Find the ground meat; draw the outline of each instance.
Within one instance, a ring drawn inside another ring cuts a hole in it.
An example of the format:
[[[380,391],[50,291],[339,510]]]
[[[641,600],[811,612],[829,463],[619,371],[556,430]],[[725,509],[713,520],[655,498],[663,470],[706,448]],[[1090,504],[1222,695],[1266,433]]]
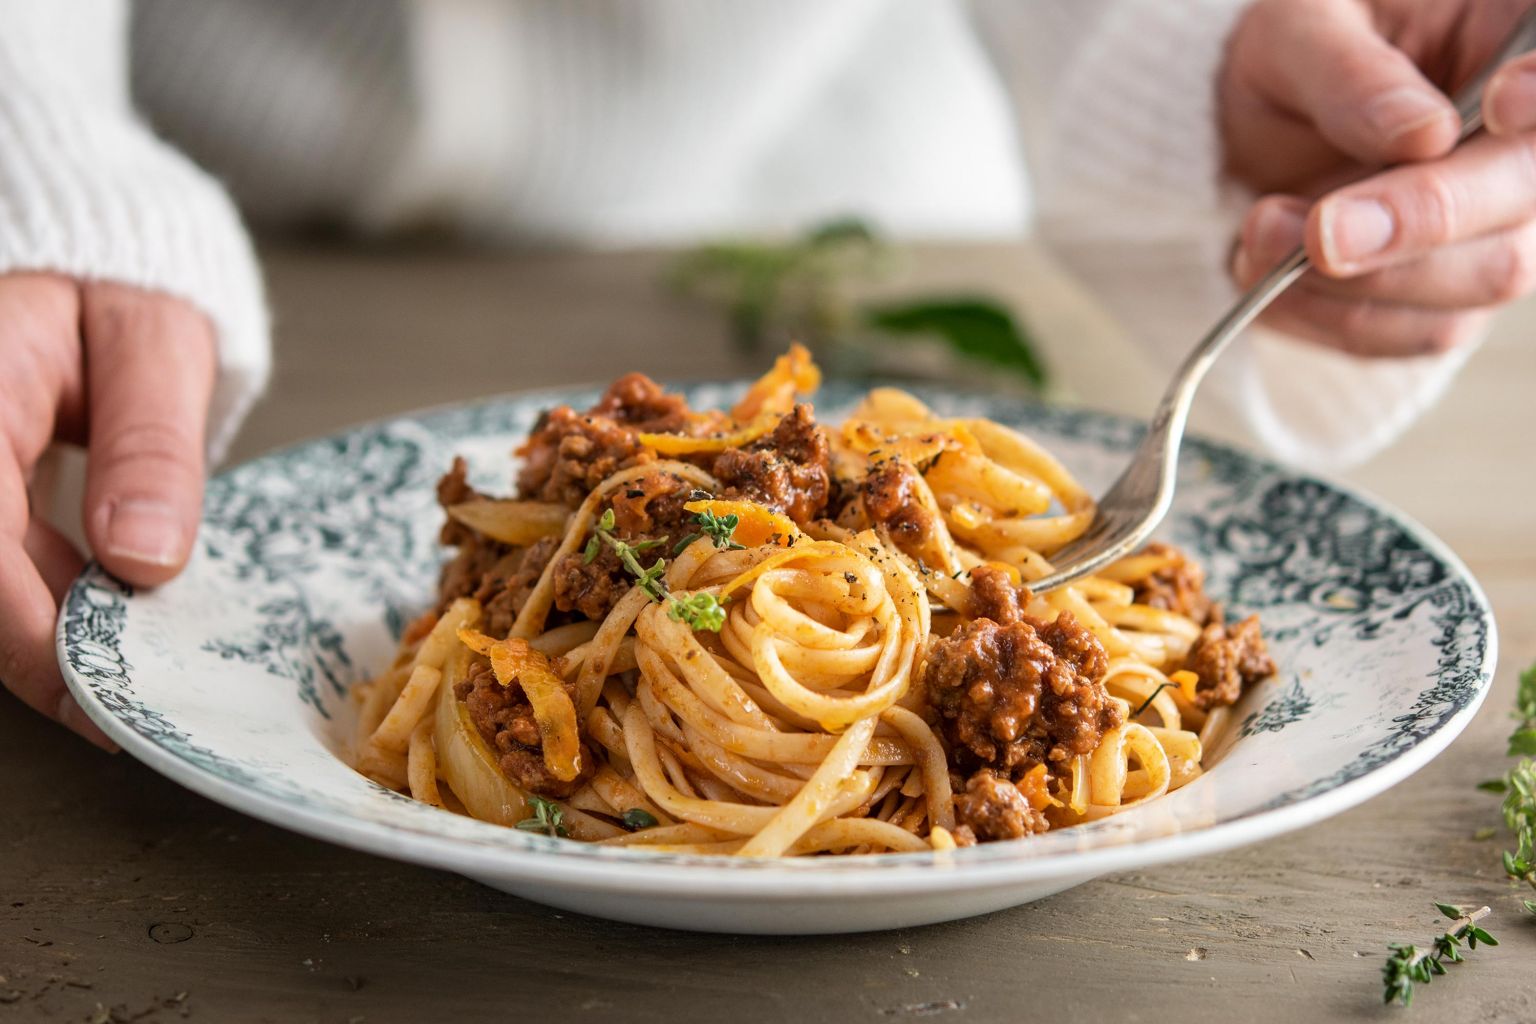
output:
[[[636,373],[617,379],[585,415],[564,405],[545,411],[519,453],[525,460],[518,476],[519,494],[528,498],[577,506],[600,481],[618,470],[653,460],[656,456],[642,447],[637,435],[642,432],[687,433],[691,416],[682,396],[668,394],[646,376]]]
[[[986,766],[1015,781],[1037,763],[1053,767],[1074,756],[1095,750],[1104,732],[1122,724],[1122,715],[1101,684],[1109,660],[1101,644],[1066,611],[1049,624],[1026,616],[1005,626],[985,618],[966,623],[950,636],[932,643],[924,672],[925,693],[937,716],[955,768],[968,772]]]
[[[588,413],[602,416],[640,432],[657,433],[686,433],[689,422],[690,412],[684,396],[666,393],[655,381],[640,373],[631,373],[615,380]]]
[[[559,538],[543,538],[525,549],[488,538],[446,516],[440,535],[442,543],[458,547],[456,554],[444,564],[440,574],[438,610],[439,614],[458,598],[472,597],[481,603],[484,616],[482,628],[490,635],[501,638],[507,634],[558,544]],[[467,484],[464,460],[456,458],[450,471],[441,478],[437,488],[438,500],[444,507],[485,497]]]
[[[1172,557],[1171,562],[1136,584],[1134,600],[1138,603],[1184,615],[1201,624],[1208,622],[1213,602],[1204,591],[1204,572],[1200,566],[1186,557],[1180,549],[1164,543],[1151,543],[1141,553]]]
[[[467,466],[464,459],[456,456],[449,471],[440,478],[436,490],[438,503],[446,511],[451,506],[485,498],[467,482]],[[446,513],[439,537],[441,543],[450,546],[460,546],[475,535],[472,530]]]
[[[824,430],[815,423],[809,405],[800,404],[782,418],[771,434],[741,449],[728,449],[715,459],[711,472],[721,483],[720,497],[753,501],[769,506],[803,525],[822,515],[827,507],[830,491],[830,446]]]
[[[630,577],[616,556],[609,550],[604,550],[589,564],[579,552],[565,556],[556,566],[553,576],[554,597],[556,609],[567,612],[574,611],[594,621],[601,621],[630,587]]]
[[[518,476],[519,494],[525,498],[577,506],[598,483],[616,471],[654,459],[654,455],[642,447],[636,431],[607,417],[577,413],[567,406],[559,406],[542,415],[526,443],[517,451],[524,461]]]
[[[862,496],[866,513],[873,524],[886,526],[898,546],[906,550],[914,549],[933,533],[935,526],[932,513],[918,501],[915,490],[919,476],[915,468],[901,460],[889,459],[871,466],[862,484]]]
[[[675,474],[664,472],[652,472],[633,481],[613,494],[611,503],[615,516],[615,535],[629,541],[666,537],[675,543],[692,530],[691,522],[693,515],[684,508],[694,487]]]
[[[482,629],[493,637],[506,637],[518,614],[526,603],[559,543],[559,538],[546,536],[524,550],[517,551],[502,560],[483,576],[474,596],[481,603],[484,617]]]
[[[653,472],[640,478],[615,494],[611,502],[615,515],[614,536],[633,544],[654,540],[663,542],[638,556],[643,565],[649,566],[656,558],[670,557],[673,546],[692,531],[692,515],[683,507],[693,489],[690,483],[671,473]],[[610,548],[604,545],[589,564],[580,550],[567,556],[558,563],[553,575],[555,608],[564,612],[575,611],[591,619],[601,620],[630,588],[633,577]]]
[[[972,618],[985,618],[1002,625],[1008,625],[1022,620],[1024,616],[1023,609],[1030,602],[1032,595],[1026,587],[1014,583],[1011,575],[1004,569],[990,565],[982,565],[971,569],[970,607],[964,611]]]
[[[974,843],[1017,838],[1046,831],[1050,826],[1044,814],[1032,807],[1018,786],[990,770],[983,769],[972,775],[961,792],[955,796],[957,827],[954,835],[959,845],[970,845]]]
[[[459,598],[474,595],[485,575],[495,570],[500,563],[514,551],[511,547],[469,531],[454,556],[443,565],[440,573],[438,593],[440,611]]]
[[[564,782],[551,774],[544,762],[539,735],[532,707],[515,681],[505,688],[496,680],[488,664],[482,662],[472,668],[467,678],[456,685],[454,694],[465,703],[476,729],[497,754],[498,766],[507,777],[527,791],[548,797],[561,798],[571,796],[595,771],[595,761],[589,748],[584,745],[581,750],[581,770],[576,779]]]
[[[1204,709],[1236,703],[1245,687],[1274,674],[1278,668],[1268,653],[1256,614],[1232,626],[1225,625],[1223,610],[1219,604],[1212,604],[1210,620],[1190,650],[1185,667],[1199,676],[1194,703]]]

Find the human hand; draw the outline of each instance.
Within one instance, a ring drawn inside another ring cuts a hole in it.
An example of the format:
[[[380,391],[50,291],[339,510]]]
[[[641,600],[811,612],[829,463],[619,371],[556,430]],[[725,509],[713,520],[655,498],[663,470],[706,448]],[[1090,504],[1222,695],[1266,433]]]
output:
[[[1264,321],[1288,332],[1362,356],[1405,356],[1446,351],[1475,339],[1495,309],[1536,289],[1536,53],[1517,57],[1498,70],[1488,84],[1482,105],[1487,131],[1453,151],[1460,120],[1447,97],[1481,68],[1532,3],[1525,0],[1257,0],[1235,27],[1217,89],[1227,170],[1264,196],[1248,211],[1230,265],[1238,286],[1248,288],[1303,240],[1317,273],[1304,276],[1266,311]]]
[[[66,690],[54,656],[54,626],[59,601],[84,562],[69,540],[33,513],[28,494],[39,458],[53,440],[88,447],[84,523],[91,549],[109,572],[134,585],[151,587],[172,578],[187,561],[199,519],[204,475],[204,431],[215,371],[214,335],[208,319],[180,299],[112,283],[82,283],[51,274],[0,274],[0,681],[25,703],[105,748],[113,744],[83,713]]]

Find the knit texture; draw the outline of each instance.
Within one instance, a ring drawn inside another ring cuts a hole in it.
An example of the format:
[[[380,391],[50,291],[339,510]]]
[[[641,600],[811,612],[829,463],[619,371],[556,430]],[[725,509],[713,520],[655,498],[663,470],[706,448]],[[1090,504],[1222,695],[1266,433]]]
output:
[[[1225,268],[1238,219],[1251,200],[1222,177],[1214,88],[1228,36],[1247,0],[973,0],[968,7],[941,0],[779,0],[768,2],[562,0],[139,0],[133,25],[134,91],[155,125],[232,185],[241,205],[267,223],[340,222],[370,234],[438,224],[470,236],[604,245],[671,244],[722,233],[793,230],[824,216],[860,212],[899,236],[1006,237],[1030,224],[1167,372],[1236,297]],[[123,88],[123,3],[113,0],[67,3],[0,0],[0,269],[31,267],[126,281],[184,296],[209,313],[219,328],[222,366],[213,440],[220,446],[266,373],[265,317],[248,246],[220,188],[135,121]],[[1218,363],[1207,389],[1224,398],[1264,444],[1288,460],[1321,467],[1359,461],[1389,442],[1433,402],[1467,354],[1393,362],[1362,361],[1276,335],[1243,340]]]
[[[190,302],[209,317],[217,334],[220,367],[210,411],[208,442],[211,459],[221,458],[248,406],[260,392],[269,371],[268,322],[254,255],[235,209],[221,187],[178,152],[161,142],[136,119],[128,102],[125,7],[109,0],[60,4],[7,0],[0,1],[0,271],[51,271],[86,280],[109,280],[167,293]]]

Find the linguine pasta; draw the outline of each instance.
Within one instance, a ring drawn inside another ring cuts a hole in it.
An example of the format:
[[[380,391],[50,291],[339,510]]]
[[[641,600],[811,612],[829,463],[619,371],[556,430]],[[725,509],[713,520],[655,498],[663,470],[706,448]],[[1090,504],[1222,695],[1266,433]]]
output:
[[[1195,781],[1244,686],[1273,672],[1254,618],[1233,626],[1204,594],[1200,570],[1175,549],[1156,544],[1089,579],[1037,596],[1027,588],[1092,520],[1094,501],[1050,454],[1017,432],[983,418],[942,418],[903,391],[875,389],[841,425],[820,426],[799,398],[814,390],[820,375],[797,346],[729,412],[693,411],[637,374],[621,379],[591,411],[550,410],[525,445],[517,497],[495,499],[469,489],[459,463],[440,486],[451,547],[437,607],[406,631],[393,664],[359,688],[355,767],[379,783],[455,813],[577,840],[671,851],[751,856],[922,851],[1025,836],[1115,814]]]

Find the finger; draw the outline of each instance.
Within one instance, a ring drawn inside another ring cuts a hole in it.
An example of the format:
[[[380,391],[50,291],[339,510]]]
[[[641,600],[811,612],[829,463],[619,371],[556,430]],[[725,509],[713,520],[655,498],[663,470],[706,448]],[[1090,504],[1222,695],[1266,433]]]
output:
[[[1493,134],[1508,136],[1536,130],[1536,54],[1527,54],[1507,62],[1493,75],[1485,89],[1482,106],[1485,127]]]
[[[1528,222],[1512,229],[1441,247],[1418,259],[1351,278],[1332,278],[1319,274],[1306,275],[1296,286],[1349,299],[1361,299],[1449,311],[1503,305],[1536,290],[1536,222]],[[1245,221],[1232,266],[1234,281],[1242,288],[1251,287],[1270,268],[1279,263],[1303,241],[1306,204],[1286,197],[1267,197],[1258,203]]]
[[[84,294],[83,319],[88,371],[89,437],[84,519],[90,544],[105,568],[128,582],[149,587],[166,581],[179,571],[189,555],[199,519],[204,473],[204,430],[214,376],[212,331],[206,319],[186,304],[164,296],[116,285],[89,285]]]
[[[56,605],[61,604],[69,588],[84,567],[84,560],[73,544],[58,531],[41,519],[34,518],[29,522],[23,542],[23,549],[44,582]]]
[[[1271,6],[1266,45],[1262,49],[1260,83],[1274,102],[1311,121],[1323,137],[1351,158],[1373,166],[1429,158],[1444,154],[1455,144],[1460,124],[1450,100],[1430,83],[1411,59],[1379,34],[1366,5],[1325,0],[1296,0]]]
[[[1326,195],[1312,207],[1307,228],[1307,248],[1317,268],[1330,276],[1348,277],[1421,256],[1433,248],[1510,228],[1536,217],[1536,137],[1528,135],[1513,138],[1477,137],[1443,159],[1395,168]]]
[[[0,623],[0,682],[27,705],[52,718],[104,749],[113,750],[117,748],[82,712],[67,691],[56,661],[54,635],[57,607],[50,590],[21,543],[23,528],[16,518],[17,506],[25,506],[25,489],[20,469],[8,451],[0,459],[0,555]]]
[[[55,438],[74,440],[81,402],[78,289],[72,281],[52,274],[0,273],[0,350],[4,356],[4,368],[0,372],[0,434],[9,439],[11,450],[24,470],[29,467]]]
[[[1295,286],[1275,300],[1262,318],[1264,323],[1281,331],[1349,354],[1370,358],[1397,358],[1441,354],[1471,343],[1481,336],[1492,313],[1484,310],[1464,311],[1453,313],[1364,300],[1346,299]]]
[[[1272,269],[1303,241],[1307,215],[1311,204],[1297,197],[1271,194],[1258,200],[1244,218],[1233,253],[1232,274],[1237,284],[1244,289],[1250,287]]]

